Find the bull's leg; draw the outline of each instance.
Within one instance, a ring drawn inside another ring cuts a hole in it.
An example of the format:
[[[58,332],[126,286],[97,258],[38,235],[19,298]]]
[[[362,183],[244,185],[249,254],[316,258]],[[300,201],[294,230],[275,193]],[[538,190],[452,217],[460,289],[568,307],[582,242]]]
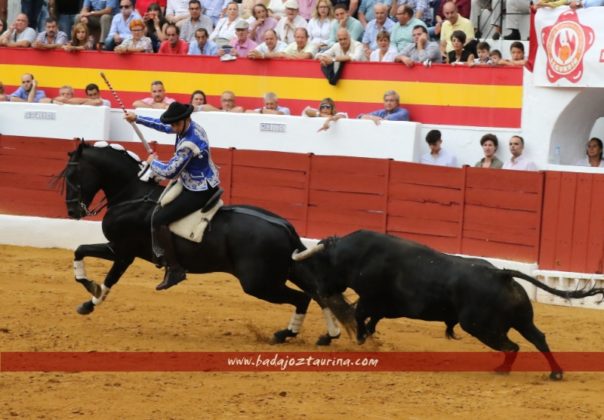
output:
[[[536,327],[532,321],[520,326],[513,327],[518,330],[521,335],[535,346],[539,351],[543,353],[551,368],[550,379],[555,380],[561,380],[563,377],[563,370],[554,358],[545,339],[545,335]]]
[[[286,329],[280,330],[274,333],[273,338],[273,343],[283,343],[289,338],[296,337],[302,326],[309,305],[311,300],[310,296],[300,291],[292,289],[283,283],[273,287],[266,287],[264,282],[257,278],[239,277],[241,283],[244,291],[247,294],[272,303],[279,304],[289,303],[295,306],[295,310]]]
[[[498,332],[494,334],[490,333],[473,333],[469,331],[469,332],[482,342],[493,349],[504,352],[505,356],[503,363],[495,368],[495,372],[507,374],[511,371],[511,368],[517,356],[519,350],[519,346],[507,337],[507,332]]]
[[[359,297],[355,311],[355,318],[357,326],[357,344],[363,344],[366,339],[368,334],[365,322],[369,316],[367,312],[366,306],[363,299]]]
[[[121,277],[126,270],[131,264],[134,258],[130,256],[126,257],[116,255],[109,244],[98,244],[94,245],[85,245],[78,247],[75,254],[74,265],[74,269],[77,281],[81,283],[92,295],[92,299],[83,303],[77,308],[77,312],[82,315],[87,315],[94,311],[95,307],[103,302],[106,298],[111,288]],[[84,266],[83,257],[92,256],[109,260],[114,261],[102,285],[99,285],[93,281],[87,279]]]

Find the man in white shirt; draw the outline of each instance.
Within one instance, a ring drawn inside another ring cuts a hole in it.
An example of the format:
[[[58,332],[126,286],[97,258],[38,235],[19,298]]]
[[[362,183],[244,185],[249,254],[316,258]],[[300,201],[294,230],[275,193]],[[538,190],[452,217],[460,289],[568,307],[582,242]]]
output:
[[[440,130],[432,130],[427,133],[426,138],[430,151],[422,156],[420,163],[440,166],[457,167],[457,158],[441,148],[442,142],[442,138]]]
[[[253,50],[248,54],[247,58],[254,59],[258,59],[281,58],[284,56],[284,52],[288,45],[278,39],[276,32],[272,29],[268,29],[264,34],[264,42],[259,45]]]
[[[307,21],[299,15],[299,6],[297,0],[288,0],[285,4],[285,16],[279,20],[275,30],[281,40],[287,44],[289,44],[295,41],[295,30],[298,28],[307,28]]]
[[[322,71],[331,85],[335,85],[339,79],[343,67],[343,63],[350,61],[362,61],[366,58],[364,54],[363,45],[361,42],[351,39],[351,35],[346,28],[339,28],[337,32],[337,38],[338,42],[334,43],[329,49],[324,52],[317,55],[322,67]]]
[[[503,165],[503,169],[533,171],[537,171],[536,165],[531,161],[522,156],[524,148],[524,140],[521,136],[515,135],[510,138],[509,145],[510,151],[512,155],[511,159],[507,160]]]
[[[36,31],[28,26],[28,19],[26,14],[21,13],[16,16],[14,23],[10,24],[7,29],[0,37],[0,46],[4,46],[16,48],[29,48],[36,38]]]

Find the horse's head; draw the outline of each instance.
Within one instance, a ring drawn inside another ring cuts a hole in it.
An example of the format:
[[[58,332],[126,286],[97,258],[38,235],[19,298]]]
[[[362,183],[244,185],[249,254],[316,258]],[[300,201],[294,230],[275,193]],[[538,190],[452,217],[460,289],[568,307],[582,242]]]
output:
[[[66,167],[60,176],[64,177],[66,189],[66,203],[69,217],[78,219],[87,216],[97,214],[106,204],[99,205],[97,209],[91,211],[88,207],[99,190],[103,190],[109,204],[117,202],[119,195],[127,199],[126,189],[132,183],[138,181],[137,173],[140,169],[140,159],[134,154],[125,150],[122,146],[115,144],[109,144],[105,142],[98,142],[93,147],[81,141],[75,150],[69,153],[69,159]]]
[[[84,157],[85,150],[91,147],[80,141],[76,150],[68,153],[69,159],[66,167],[64,171],[66,190],[66,204],[69,217],[77,219],[90,215],[91,213],[88,207],[101,187],[101,178],[100,174],[88,160]]]

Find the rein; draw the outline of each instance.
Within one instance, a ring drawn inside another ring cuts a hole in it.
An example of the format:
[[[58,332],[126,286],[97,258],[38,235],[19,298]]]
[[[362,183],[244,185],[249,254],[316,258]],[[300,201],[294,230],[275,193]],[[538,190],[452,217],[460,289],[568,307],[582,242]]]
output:
[[[79,162],[68,162],[67,166],[75,166],[78,179],[74,183],[65,177],[65,181],[67,185],[77,191],[77,197],[72,199],[65,199],[66,204],[76,203],[84,212],[86,217],[89,216],[95,216],[105,208],[113,208],[121,206],[142,203],[150,203],[157,204],[157,201],[151,198],[151,193],[147,194],[141,198],[129,200],[110,205],[105,195],[98,205],[92,209],[89,209],[82,199],[82,195],[81,184],[79,178]]]

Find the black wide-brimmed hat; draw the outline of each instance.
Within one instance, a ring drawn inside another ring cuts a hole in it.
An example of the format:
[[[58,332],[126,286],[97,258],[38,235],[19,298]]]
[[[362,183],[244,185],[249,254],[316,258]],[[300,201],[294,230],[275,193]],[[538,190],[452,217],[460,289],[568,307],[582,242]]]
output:
[[[172,102],[169,106],[167,110],[160,116],[160,121],[165,124],[172,124],[185,119],[190,116],[194,109],[193,105],[178,103],[180,102]]]

